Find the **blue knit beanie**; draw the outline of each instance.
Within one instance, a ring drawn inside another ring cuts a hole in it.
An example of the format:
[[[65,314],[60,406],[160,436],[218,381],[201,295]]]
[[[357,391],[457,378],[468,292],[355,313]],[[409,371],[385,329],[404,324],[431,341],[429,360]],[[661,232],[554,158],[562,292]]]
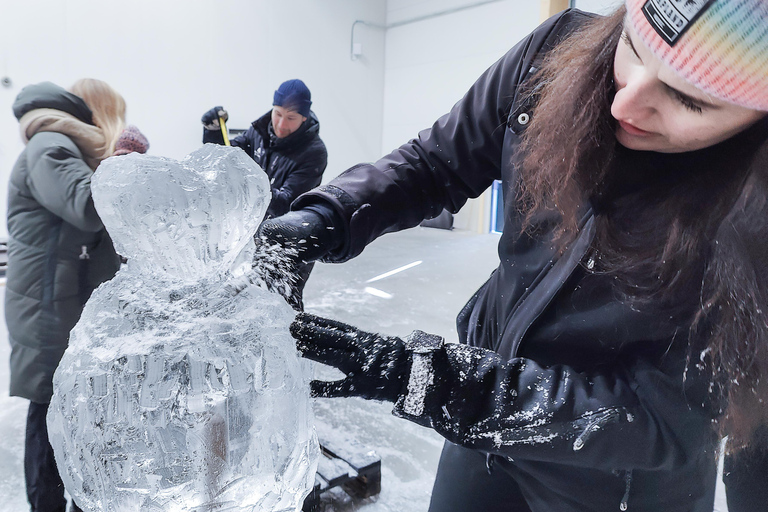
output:
[[[305,117],[309,117],[310,109],[312,103],[311,98],[311,94],[304,82],[298,79],[294,79],[283,82],[275,92],[274,95],[273,105],[283,107],[289,110],[293,110]]]

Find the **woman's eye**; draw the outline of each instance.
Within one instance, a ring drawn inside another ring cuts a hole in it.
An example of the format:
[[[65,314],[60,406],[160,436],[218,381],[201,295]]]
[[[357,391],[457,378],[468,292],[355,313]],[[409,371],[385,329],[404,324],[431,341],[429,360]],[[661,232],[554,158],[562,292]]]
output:
[[[625,44],[629,47],[636,58],[640,59],[640,57],[637,52],[627,32],[622,32],[621,38],[624,43]]]
[[[702,107],[698,105],[687,97],[678,93],[675,94],[678,101],[688,110],[697,113],[702,113]]]

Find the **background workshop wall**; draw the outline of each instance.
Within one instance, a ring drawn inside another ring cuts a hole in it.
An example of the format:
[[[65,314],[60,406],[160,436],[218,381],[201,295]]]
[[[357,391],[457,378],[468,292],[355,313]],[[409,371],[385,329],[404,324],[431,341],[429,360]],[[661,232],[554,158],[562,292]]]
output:
[[[384,107],[382,145],[385,151],[396,147],[417,135],[419,130],[429,127],[436,119],[450,110],[479,76],[539,23],[539,4],[528,0],[388,0],[387,5],[387,28],[385,63]],[[487,231],[490,208],[490,197],[487,192],[477,200],[470,200],[455,218],[454,227],[482,232]]]
[[[622,4],[624,0],[574,0],[572,3],[573,7],[586,11],[602,14],[607,14],[614,10]]]
[[[96,77],[111,83],[128,101],[128,122],[136,125],[149,137],[151,154],[180,158],[201,144],[200,115],[213,105],[223,105],[230,113],[229,128],[243,128],[270,108],[273,91],[284,79],[301,78],[309,85],[330,157],[325,181],[357,162],[371,161],[410,139],[452,107],[476,78],[540,22],[540,2],[528,0],[220,0],[135,0],[129,4],[94,0],[0,0],[4,28],[0,33],[0,78],[10,79],[10,86],[0,86],[0,219],[5,215],[7,177],[22,147],[11,105],[22,86],[46,80],[67,87],[80,77]],[[457,217],[456,227],[487,231],[489,202],[483,199],[468,204]],[[597,11],[616,4],[616,0],[576,0],[576,7]],[[5,222],[0,222],[0,237],[6,234]]]
[[[382,150],[388,151],[416,136],[419,130],[429,127],[441,115],[448,112],[480,75],[542,21],[542,17],[568,6],[568,1],[553,2],[546,0],[388,0],[385,63]],[[477,200],[470,201],[455,218],[455,227],[486,233],[490,225],[491,195],[489,191]],[[571,5],[584,11],[608,13],[624,0],[577,0]],[[542,12],[544,7],[552,9],[546,13]]]
[[[0,89],[0,219],[5,217],[7,180],[13,163],[23,147],[18,136],[18,124],[11,112],[12,101],[24,85],[49,80],[67,88],[80,77],[95,77],[107,81],[125,97],[128,105],[128,122],[136,125],[149,137],[151,154],[180,158],[202,144],[201,114],[217,104],[229,109],[231,128],[243,128],[271,108],[273,91],[283,80],[301,77],[313,93],[313,108],[321,122],[321,135],[329,149],[329,174],[335,174],[357,162],[376,159],[381,151],[383,86],[384,32],[361,32],[358,37],[366,49],[365,55],[353,62],[349,52],[350,30],[355,19],[365,19],[384,25],[386,14],[386,0],[135,0],[129,3],[93,0],[0,0],[3,29],[0,33],[0,78],[8,77],[13,85]],[[6,233],[5,222],[0,222],[0,236]]]

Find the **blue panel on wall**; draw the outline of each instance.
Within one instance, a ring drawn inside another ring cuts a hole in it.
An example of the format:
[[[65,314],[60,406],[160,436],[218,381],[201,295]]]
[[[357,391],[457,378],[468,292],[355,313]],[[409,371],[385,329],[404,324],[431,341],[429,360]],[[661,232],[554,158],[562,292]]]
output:
[[[495,233],[500,233],[503,231],[504,223],[504,204],[502,186],[502,182],[498,180],[495,180],[492,186],[491,209],[491,213],[490,232]]]

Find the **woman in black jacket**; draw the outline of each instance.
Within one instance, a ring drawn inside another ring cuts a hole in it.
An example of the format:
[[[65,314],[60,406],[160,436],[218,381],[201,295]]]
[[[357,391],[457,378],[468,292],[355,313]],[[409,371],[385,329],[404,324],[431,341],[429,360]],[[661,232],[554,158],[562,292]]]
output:
[[[546,22],[482,75],[460,102],[428,130],[374,164],[357,166],[324,186],[300,197],[287,215],[263,223],[260,233],[265,239],[296,247],[304,260],[343,261],[359,254],[366,244],[387,231],[408,228],[447,209],[454,212],[500,178],[505,188],[505,229],[499,244],[500,265],[458,316],[459,344],[444,344],[441,338],[416,331],[404,340],[359,331],[353,327],[306,314],[299,315],[291,329],[304,356],[340,368],[348,377],[338,382],[312,382],[318,396],[355,396],[395,402],[394,414],[435,429],[447,439],[432,496],[431,511],[636,511],[712,512],[719,438],[728,434],[732,452],[751,443],[757,427],[767,422],[768,260],[768,45],[768,6],[764,1],[629,0],[614,15],[596,19],[571,10]]]

